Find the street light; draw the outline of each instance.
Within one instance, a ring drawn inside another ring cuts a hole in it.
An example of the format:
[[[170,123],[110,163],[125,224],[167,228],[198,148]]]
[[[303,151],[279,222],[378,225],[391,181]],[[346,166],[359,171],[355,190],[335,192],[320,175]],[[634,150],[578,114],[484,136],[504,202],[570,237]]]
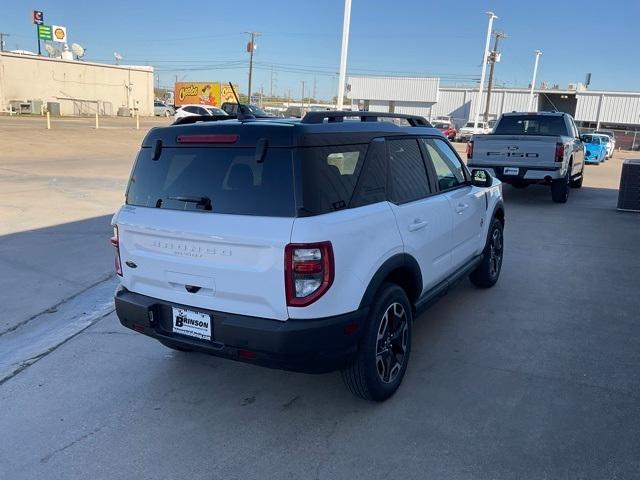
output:
[[[344,8],[343,29],[341,53],[338,84],[337,103],[336,110],[343,110],[343,101],[345,85],[346,68],[348,47],[350,22],[351,6],[351,0],[345,0]]]
[[[535,60],[533,74],[530,91],[528,111],[531,112],[533,108],[534,91],[539,60],[539,58],[543,53],[539,50],[535,50]]]
[[[482,67],[481,76],[476,105],[474,117],[474,129],[477,128],[478,119],[480,114],[481,103],[487,64],[489,49],[490,40],[491,36],[493,23],[494,19],[498,19],[498,18],[493,11],[484,12],[489,18],[486,39],[483,55]]]

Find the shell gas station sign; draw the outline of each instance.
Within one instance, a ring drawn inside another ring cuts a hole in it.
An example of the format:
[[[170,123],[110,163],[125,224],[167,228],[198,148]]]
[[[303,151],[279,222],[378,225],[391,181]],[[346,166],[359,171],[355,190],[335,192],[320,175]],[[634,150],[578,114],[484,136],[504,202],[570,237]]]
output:
[[[228,85],[222,85],[218,82],[179,82],[175,84],[174,97],[175,106],[179,106],[189,104],[195,104],[215,106],[219,107],[224,102],[235,102],[235,98],[231,89]]]

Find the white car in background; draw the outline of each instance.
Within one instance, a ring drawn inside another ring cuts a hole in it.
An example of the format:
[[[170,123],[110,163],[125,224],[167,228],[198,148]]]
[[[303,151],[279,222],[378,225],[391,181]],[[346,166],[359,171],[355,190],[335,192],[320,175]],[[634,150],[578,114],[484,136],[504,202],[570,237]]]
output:
[[[474,121],[467,122],[458,132],[457,137],[457,141],[469,141],[473,135],[480,134],[486,134],[491,133],[491,128],[488,122],[478,121],[476,126],[474,128]]]
[[[175,119],[191,116],[209,116],[222,115],[226,115],[228,114],[219,108],[209,105],[187,104],[179,107],[176,111],[175,115]]]
[[[597,130],[592,133],[608,137],[608,141],[604,144],[606,145],[607,153],[606,158],[612,158],[615,150],[615,146],[616,142],[615,137],[615,133],[611,130]]]

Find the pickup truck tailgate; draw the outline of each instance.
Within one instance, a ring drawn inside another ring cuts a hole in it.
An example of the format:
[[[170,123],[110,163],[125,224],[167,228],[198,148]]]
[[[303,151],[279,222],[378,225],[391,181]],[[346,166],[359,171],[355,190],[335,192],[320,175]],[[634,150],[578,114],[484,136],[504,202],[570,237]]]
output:
[[[472,161],[473,165],[502,166],[528,166],[532,167],[541,166],[549,167],[555,164],[556,145],[561,139],[555,136],[513,135],[494,135],[475,136],[474,141]]]

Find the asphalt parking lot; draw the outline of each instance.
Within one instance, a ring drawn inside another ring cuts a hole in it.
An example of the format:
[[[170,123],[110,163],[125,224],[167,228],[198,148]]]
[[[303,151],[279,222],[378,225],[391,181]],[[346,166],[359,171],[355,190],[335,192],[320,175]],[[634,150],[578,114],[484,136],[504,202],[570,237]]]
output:
[[[572,191],[567,205],[552,204],[547,188],[504,189],[506,207],[505,254],[501,278],[495,288],[481,292],[466,281],[427,311],[415,324],[412,356],[407,375],[398,393],[384,404],[371,404],[351,397],[336,374],[314,376],[265,369],[197,354],[178,353],[122,327],[113,313],[86,322],[91,326],[0,380],[0,479],[191,478],[195,479],[364,478],[510,479],[517,478],[639,478],[640,469],[640,215],[615,211],[621,161],[631,155],[619,153],[604,165],[587,166],[584,188]],[[91,130],[91,119],[44,132],[36,121],[0,118],[0,191],[0,289],[5,315],[0,320],[0,346],[21,341],[21,332],[36,326],[46,328],[49,317],[36,314],[50,308],[64,313],[65,299],[110,276],[113,253],[108,245],[110,215],[119,203],[133,157],[143,134],[117,118],[103,130]],[[143,122],[143,129],[166,120]],[[86,314],[86,303],[73,308]]]

